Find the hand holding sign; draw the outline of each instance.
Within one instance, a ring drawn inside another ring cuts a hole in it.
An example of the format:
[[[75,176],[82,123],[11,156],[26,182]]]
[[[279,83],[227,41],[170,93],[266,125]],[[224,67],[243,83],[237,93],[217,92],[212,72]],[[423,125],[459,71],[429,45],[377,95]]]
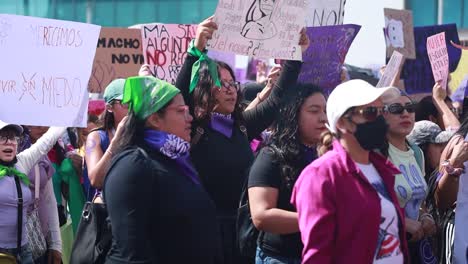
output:
[[[310,44],[310,40],[307,34],[306,33],[306,28],[303,28],[300,33],[300,37],[299,44],[301,46],[301,50],[303,54],[308,48]]]
[[[212,38],[214,31],[218,29],[217,25],[214,21],[214,16],[211,16],[203,21],[198,25],[194,44],[197,49],[201,51],[203,51],[205,48],[208,40]]]

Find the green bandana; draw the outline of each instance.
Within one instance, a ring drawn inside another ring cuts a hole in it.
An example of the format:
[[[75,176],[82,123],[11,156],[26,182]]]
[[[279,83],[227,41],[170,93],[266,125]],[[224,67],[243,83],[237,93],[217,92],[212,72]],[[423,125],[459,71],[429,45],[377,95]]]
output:
[[[30,181],[26,174],[22,173],[15,168],[13,167],[9,167],[1,165],[0,166],[0,179],[1,179],[6,176],[11,176],[15,175],[19,177],[19,178],[25,185],[29,186],[30,182]]]
[[[208,68],[211,76],[214,82],[216,87],[221,87],[221,83],[218,74],[217,64],[207,56],[207,54],[197,49],[194,45],[194,41],[193,39],[190,43],[188,50],[188,54],[199,58],[194,64],[192,68],[191,77],[191,81],[190,85],[189,92],[192,93],[196,86],[199,80],[199,72],[201,65],[202,62],[206,62],[208,64]]]
[[[167,82],[151,76],[144,76],[140,77],[131,77],[127,79],[125,83],[124,94],[122,104],[128,104],[130,110],[131,110],[135,113],[137,118],[141,120],[145,120],[150,115],[158,111],[174,98],[180,91],[179,89]]]

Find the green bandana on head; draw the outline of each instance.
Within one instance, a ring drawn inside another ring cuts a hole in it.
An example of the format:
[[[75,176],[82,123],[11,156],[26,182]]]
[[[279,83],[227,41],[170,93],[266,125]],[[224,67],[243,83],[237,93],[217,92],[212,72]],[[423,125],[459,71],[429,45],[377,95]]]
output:
[[[130,110],[131,110],[135,113],[137,118],[141,120],[145,120],[149,116],[162,108],[173,99],[176,95],[180,93],[179,89],[167,82],[151,76],[143,76],[139,77],[131,77],[126,80],[122,104],[128,104]]]
[[[199,60],[196,61],[192,67],[191,77],[191,81],[189,90],[190,94],[195,88],[198,83],[199,79],[199,72],[202,62],[208,63],[208,68],[210,75],[214,82],[215,86],[221,88],[221,83],[218,74],[217,64],[207,56],[207,54],[197,49],[194,45],[194,39],[190,43],[188,50],[188,54],[193,55],[191,56],[199,57]]]

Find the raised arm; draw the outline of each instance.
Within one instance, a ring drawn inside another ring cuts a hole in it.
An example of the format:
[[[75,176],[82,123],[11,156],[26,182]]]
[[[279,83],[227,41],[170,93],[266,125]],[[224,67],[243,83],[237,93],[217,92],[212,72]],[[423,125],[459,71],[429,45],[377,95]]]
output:
[[[55,144],[60,137],[65,133],[66,129],[65,127],[52,127],[29,148],[25,150],[17,155],[18,162],[17,164],[18,168],[21,172],[28,173],[42,156],[47,154],[49,151]]]
[[[264,130],[270,126],[275,119],[279,110],[282,99],[286,93],[287,89],[295,86],[303,63],[299,61],[286,61],[283,66],[278,82],[275,85],[270,96],[266,100],[250,110],[243,112],[243,115],[248,133],[249,139],[253,139],[259,135]],[[308,48],[309,44],[309,40],[304,29],[301,33],[300,45],[303,53]]]
[[[286,61],[283,67],[282,72],[277,83],[275,84],[269,97],[264,101],[260,103],[255,107],[243,112],[243,114],[249,138],[252,139],[256,137],[263,131],[270,126],[275,119],[279,110],[282,99],[286,93],[287,89],[295,86],[303,62],[295,61]]]
[[[458,119],[454,113],[452,112],[450,108],[445,101],[445,99],[447,95],[446,89],[441,86],[440,82],[436,82],[433,88],[433,101],[438,111],[442,118],[445,129],[443,130],[456,130],[460,127],[460,123]]]
[[[200,57],[189,52],[179,73],[175,85],[181,92],[187,105],[191,108],[192,112],[194,105],[193,97],[190,92],[190,87],[192,68],[195,63]],[[200,23],[197,28],[196,36],[192,43],[195,49],[196,49],[200,52],[206,52],[205,48],[208,40],[212,38],[213,32],[217,29],[217,25],[213,20],[213,15]]]
[[[444,210],[453,206],[457,199],[457,195],[459,187],[459,176],[453,174],[449,174],[446,168],[448,165],[454,169],[460,168],[460,169],[464,168],[464,164],[468,159],[468,142],[464,141],[463,137],[458,135],[453,137],[449,142],[443,152],[441,156],[440,166],[440,172],[442,175],[437,184],[437,186],[434,194],[436,203],[439,209]],[[449,162],[443,167],[444,162]]]

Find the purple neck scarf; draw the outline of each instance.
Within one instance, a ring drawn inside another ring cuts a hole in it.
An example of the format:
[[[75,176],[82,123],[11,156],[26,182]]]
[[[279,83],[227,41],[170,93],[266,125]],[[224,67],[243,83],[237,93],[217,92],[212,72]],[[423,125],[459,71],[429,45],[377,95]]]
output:
[[[231,138],[232,134],[234,121],[231,116],[231,114],[227,115],[224,115],[219,113],[213,112],[211,116],[211,118],[210,127],[214,130],[220,133],[229,138]]]
[[[166,133],[166,132],[149,129],[146,129],[144,133],[144,140],[150,147],[171,159],[175,161],[178,166],[178,168],[183,174],[189,178],[196,184],[200,184],[198,174],[194,168],[190,160],[190,156],[189,152],[190,148],[190,143],[175,135]]]

